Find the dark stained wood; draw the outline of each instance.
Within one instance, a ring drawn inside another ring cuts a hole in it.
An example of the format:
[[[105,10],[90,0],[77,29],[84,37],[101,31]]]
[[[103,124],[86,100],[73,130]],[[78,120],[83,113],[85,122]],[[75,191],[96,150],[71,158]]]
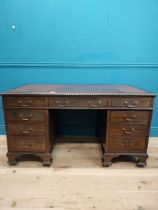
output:
[[[8,143],[9,151],[16,152],[16,151],[25,152],[46,152],[46,139],[44,137],[38,136],[9,136],[8,139]]]
[[[121,154],[121,156],[126,155],[130,155],[134,157],[137,161],[135,162],[137,162],[137,166],[139,167],[143,167],[147,165],[148,154],[146,153],[135,153],[137,152],[131,153],[132,152],[128,153],[108,153],[105,155],[103,157],[102,161],[103,167],[108,167],[112,165],[112,161],[114,158],[118,158]]]
[[[105,142],[103,142],[103,166],[109,166],[112,164],[112,160],[114,157],[118,157],[120,155],[132,155],[138,159],[137,163],[139,163],[137,165],[141,167],[146,165],[147,155],[148,137],[149,139],[150,123],[151,123],[152,111],[121,111],[117,110],[119,111],[108,111],[107,122],[107,131],[106,135]],[[128,120],[125,118],[128,117]]]
[[[40,122],[39,124],[39,122],[33,123],[29,122],[31,123],[25,122],[15,122],[17,123],[8,122],[7,124],[8,134],[11,135],[16,135],[29,136],[27,135],[32,136],[43,135],[44,137],[45,133],[45,124]]]
[[[131,98],[125,97],[124,98],[118,97],[120,98],[113,98],[111,104],[114,107],[118,107],[133,108],[138,108],[142,107],[140,108],[144,107],[142,108],[150,107],[151,105],[151,98],[144,98],[146,97],[141,98],[129,97]]]
[[[146,147],[145,141],[146,143],[146,137],[144,136],[124,136],[120,137],[116,136],[112,136],[114,137],[109,138],[109,149],[108,147],[109,152],[122,152],[126,153],[135,152],[144,152],[145,150],[145,145]]]
[[[8,164],[13,166],[17,164],[17,162],[21,160],[21,158],[24,158],[22,157],[27,155],[28,158],[32,158],[30,159],[31,161],[33,157],[33,160],[41,160],[44,167],[45,166],[50,166],[50,165],[52,161],[52,159],[50,153],[42,152],[22,152],[18,151],[14,152],[10,152],[8,151],[6,155],[8,159]]]
[[[110,120],[114,122],[128,122],[128,123],[130,122],[145,123],[149,122],[150,118],[150,113],[151,115],[150,111],[127,111],[123,110],[125,111],[111,111],[110,114]]]
[[[148,140],[152,115],[153,105],[155,94],[148,91],[127,85],[76,85],[44,84],[36,84],[32,85],[27,85],[1,93],[3,97],[3,104],[5,119],[8,148],[7,156],[9,165],[15,165],[21,156],[26,155],[34,155],[40,158],[44,166],[49,166],[52,160],[51,155],[52,150],[55,140],[55,134],[57,127],[57,116],[54,111],[57,109],[97,109],[104,110],[104,112],[99,112],[97,119],[97,137],[100,137],[102,142],[103,154],[103,166],[110,166],[112,163],[112,159],[121,155],[133,155],[137,160],[137,165],[141,167],[145,166],[148,156],[147,154]]]
[[[108,98],[97,98],[91,97],[87,98],[83,97],[72,97],[68,98],[62,97],[50,97],[48,100],[48,106],[52,107],[53,108],[71,108],[75,107],[84,108],[104,108],[108,106]]]
[[[18,97],[4,97],[3,103],[4,105],[4,107],[18,107],[22,108],[35,107],[41,107],[45,106],[45,98],[39,97],[28,97],[24,96],[26,97],[22,97],[16,96]]]
[[[109,134],[110,132],[109,136],[111,137],[115,136],[120,137],[124,136],[128,137],[133,136],[131,137],[140,136],[146,136],[148,133],[148,124],[142,124],[126,123],[110,123]]]
[[[51,123],[49,123],[49,111],[47,110],[23,109],[24,108],[16,109],[12,108],[8,108],[4,110],[5,116],[6,128],[8,147],[8,151],[7,155],[8,159],[8,163],[11,165],[15,165],[20,158],[24,155],[29,155],[38,156],[43,163],[43,165],[48,166],[51,164],[52,160],[51,156],[53,135],[51,135],[52,129]]]
[[[13,122],[17,121],[22,122],[27,122],[25,121],[32,122],[41,122],[45,121],[46,116],[45,115],[45,111],[43,110],[33,110],[21,109],[19,110],[15,109],[12,109],[8,110],[6,115],[6,119],[9,123],[9,121]]]

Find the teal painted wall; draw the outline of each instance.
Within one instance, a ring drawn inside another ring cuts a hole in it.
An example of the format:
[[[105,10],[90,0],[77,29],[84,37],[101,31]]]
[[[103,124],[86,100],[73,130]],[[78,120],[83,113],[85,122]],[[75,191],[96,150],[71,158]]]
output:
[[[82,0],[78,1],[72,0],[16,0],[12,1],[8,0],[0,0],[0,91],[28,83],[126,83],[135,85],[139,87],[145,88],[154,92],[158,93],[158,1],[156,0],[96,0]],[[158,102],[156,98],[154,114],[152,122],[151,136],[158,136]],[[4,133],[4,122],[2,112],[2,105],[0,105],[0,133]],[[15,30],[12,29],[15,25]]]

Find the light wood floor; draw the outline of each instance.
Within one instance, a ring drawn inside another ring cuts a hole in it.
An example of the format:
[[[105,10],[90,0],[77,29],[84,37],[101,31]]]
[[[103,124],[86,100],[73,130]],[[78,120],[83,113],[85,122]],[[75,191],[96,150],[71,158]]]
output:
[[[0,210],[18,209],[21,210],[51,210],[49,209],[58,210],[158,210],[158,138],[151,138],[148,151],[149,155],[148,164],[147,168],[137,168],[135,164],[131,162],[116,162],[109,168],[102,168],[101,163],[101,154],[100,145],[96,144],[64,144],[62,143],[55,146],[54,151],[52,155],[54,159],[53,165],[50,168],[42,166],[40,162],[35,162],[31,161],[27,162],[21,162],[15,166],[8,166],[6,156],[5,156],[7,149],[5,136],[1,136],[0,139]]]

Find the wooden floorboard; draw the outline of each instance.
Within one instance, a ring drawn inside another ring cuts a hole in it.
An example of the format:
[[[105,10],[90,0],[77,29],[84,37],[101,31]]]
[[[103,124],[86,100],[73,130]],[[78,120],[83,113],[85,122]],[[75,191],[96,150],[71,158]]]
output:
[[[52,167],[43,167],[41,163],[33,161],[21,162],[15,166],[8,166],[6,156],[7,147],[5,138],[3,135],[0,139],[0,210],[11,210],[15,209],[24,210],[51,210],[49,209],[58,210],[158,210],[158,138],[150,138],[149,149],[149,156],[147,168],[137,168],[134,162],[126,162],[122,159],[120,159],[121,162],[117,161],[109,168],[102,168],[101,163],[101,152],[100,145],[92,143],[90,144],[83,143],[77,144],[66,144],[62,143],[55,145],[54,152],[51,154],[54,160]]]

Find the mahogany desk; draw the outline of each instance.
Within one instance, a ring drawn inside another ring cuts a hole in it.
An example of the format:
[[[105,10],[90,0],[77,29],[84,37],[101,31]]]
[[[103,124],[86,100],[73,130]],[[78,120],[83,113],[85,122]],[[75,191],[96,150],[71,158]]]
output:
[[[44,165],[51,165],[51,154],[54,142],[55,134],[56,118],[54,112],[60,109],[88,109],[103,110],[102,116],[99,119],[97,125],[98,131],[98,135],[101,139],[103,151],[103,159],[102,157],[103,166],[110,166],[112,163],[112,159],[120,155],[131,155],[137,158],[137,166],[145,166],[147,158],[148,158],[147,151],[150,126],[152,116],[153,104],[155,94],[129,85],[68,85],[46,84],[34,84],[30,85],[27,85],[1,93],[3,101],[3,103],[8,149],[7,155],[9,164],[14,166],[21,155],[34,155],[40,157],[40,158]]]

